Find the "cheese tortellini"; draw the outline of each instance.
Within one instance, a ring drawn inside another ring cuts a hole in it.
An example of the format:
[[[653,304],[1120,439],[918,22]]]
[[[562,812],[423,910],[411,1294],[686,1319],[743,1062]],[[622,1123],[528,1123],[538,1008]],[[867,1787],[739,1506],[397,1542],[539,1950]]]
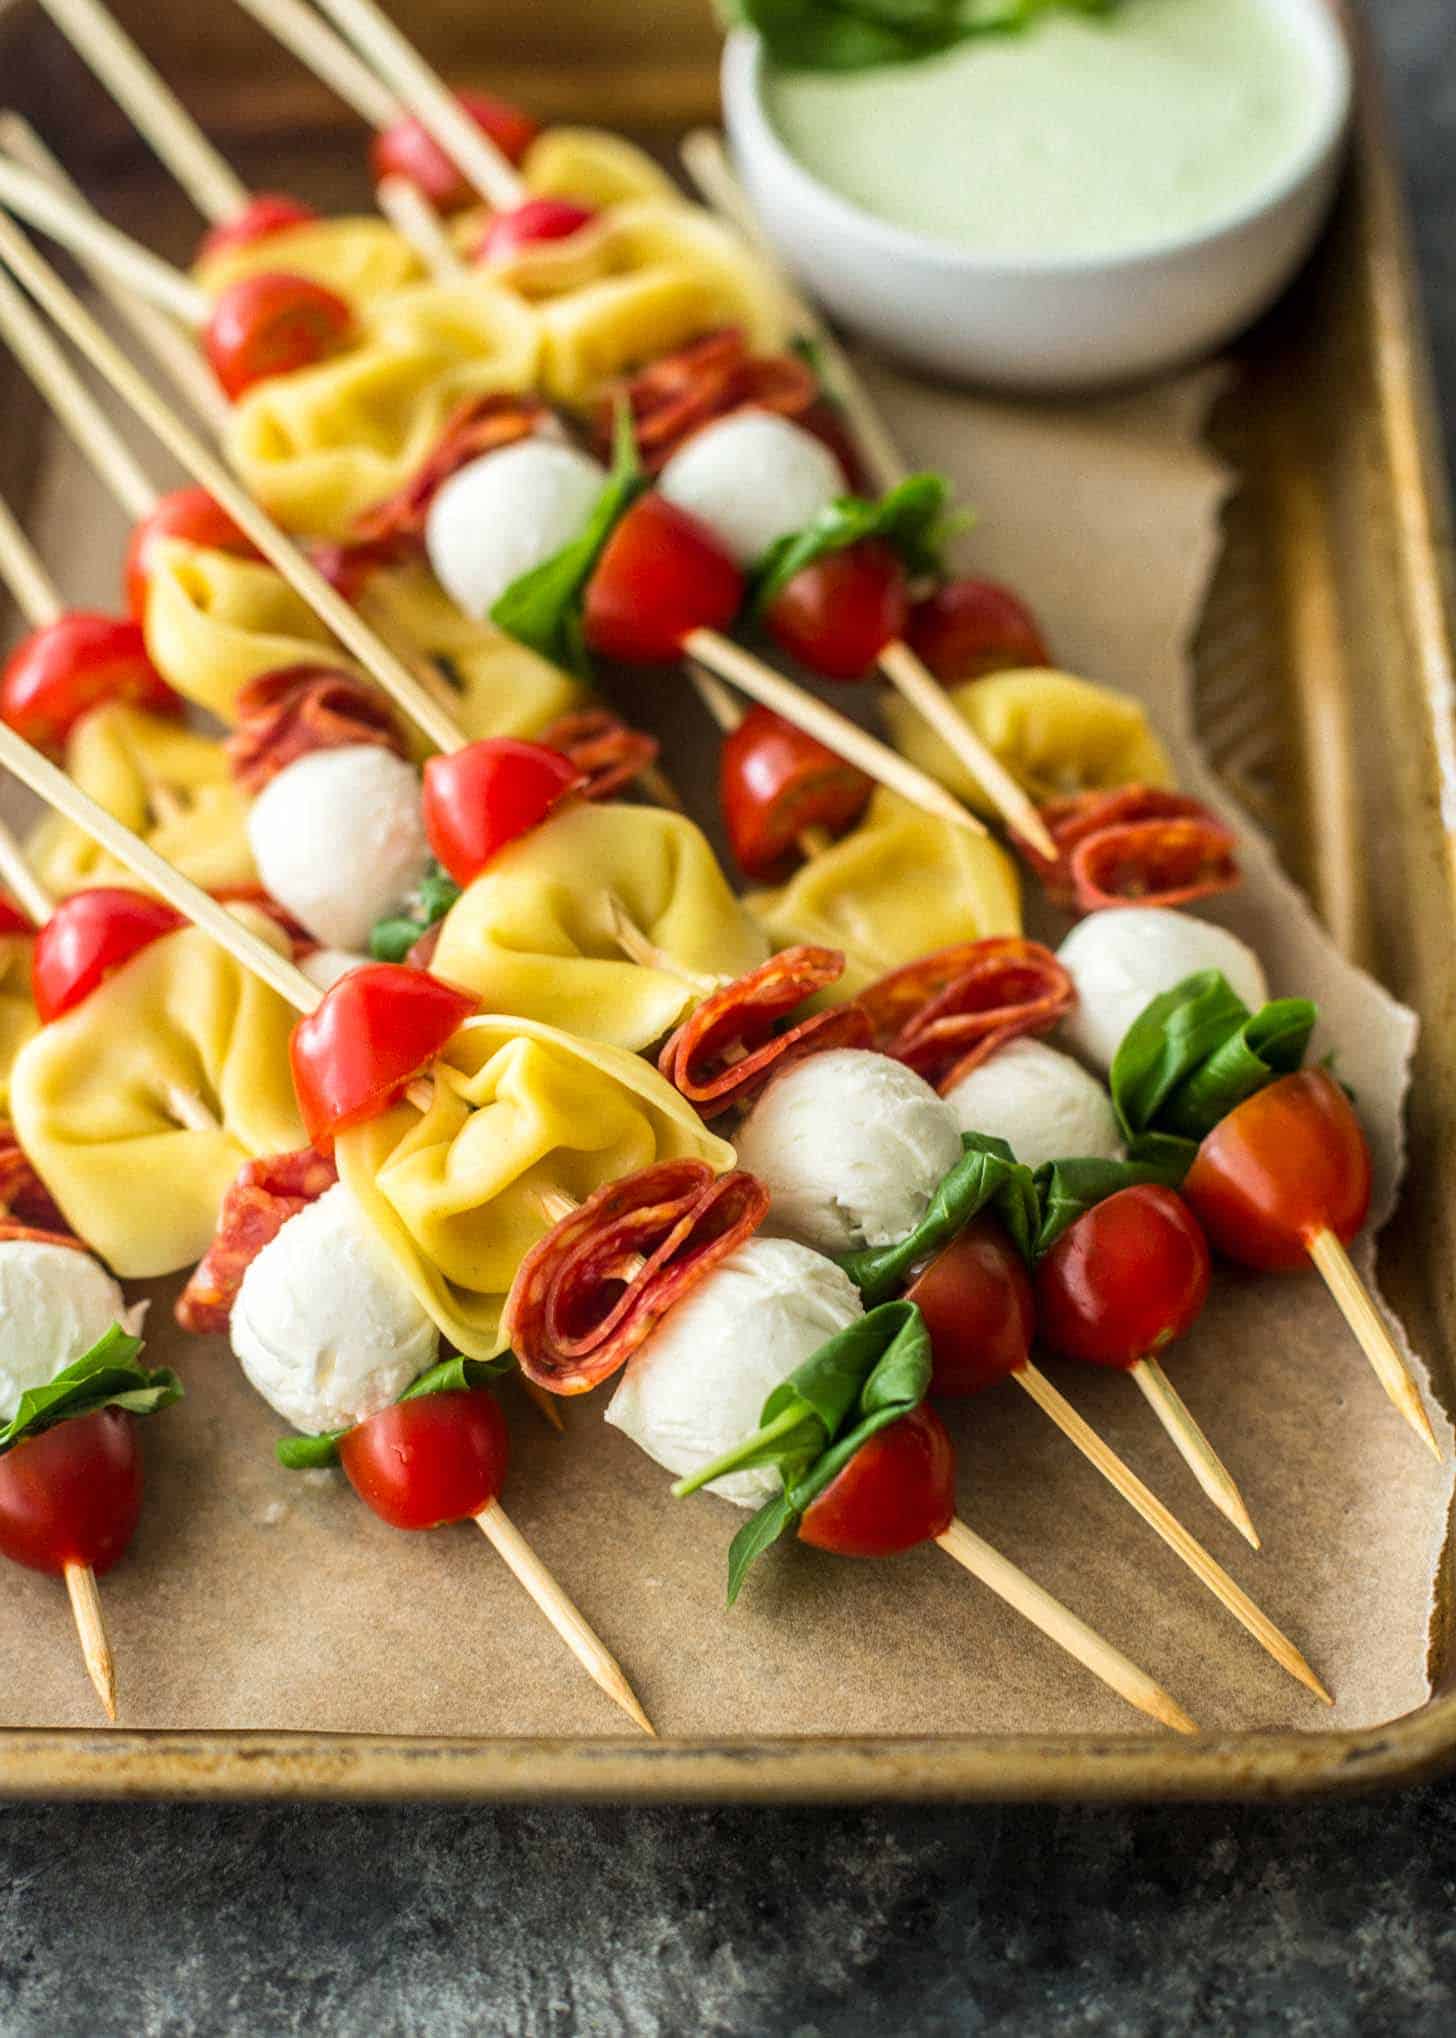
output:
[[[768,946],[731,891],[706,839],[690,820],[663,809],[575,802],[506,848],[466,890],[446,916],[430,968],[439,976],[475,991],[488,1011],[531,1018],[581,1036],[633,1050],[643,1050],[666,1033],[703,994],[702,978],[737,977],[766,960]],[[666,959],[662,968],[632,960],[612,932],[612,899]]]
[[[268,564],[170,539],[158,544],[148,590],[145,624],[147,650],[155,667],[177,692],[231,724],[237,717],[237,696],[249,682],[268,672],[322,658],[345,665],[325,627],[306,604]]]
[[[492,1015],[466,1020],[433,1066],[434,1091],[428,1112],[407,1104],[340,1136],[335,1149],[342,1179],[409,1280],[417,1298],[450,1345],[471,1357],[489,1359],[504,1348],[499,1319],[520,1261],[557,1220],[552,1191],[580,1201],[609,1182],[660,1160],[693,1156],[722,1171],[733,1166],[733,1149],[706,1129],[691,1106],[647,1063],[622,1049],[581,1041],[549,1027]]]
[[[159,1277],[195,1263],[210,1244],[224,1194],[245,1159],[294,1149],[305,1142],[290,1075],[288,1042],[296,1015],[289,1005],[197,929],[185,928],[149,944],[77,1006],[36,1033],[20,1052],[11,1075],[11,1116],[21,1145],[73,1228],[123,1279]],[[245,910],[246,923],[281,951],[284,940],[267,917]]]
[[[0,1115],[8,1114],[11,1076],[14,1064],[21,1050],[40,1025],[31,993],[31,966],[34,944],[32,936],[17,931],[0,933]]]
[[[1164,788],[1175,784],[1171,763],[1140,702],[1127,694],[1050,669],[1028,668],[1000,672],[954,685],[949,692],[957,711],[1037,804],[1064,795],[1137,783]],[[907,701],[892,692],[884,703],[893,741],[906,756],[984,814],[997,811],[972,775]]]
[[[242,245],[224,248],[199,260],[193,273],[200,286],[214,297],[231,283],[264,273],[286,273],[305,277],[331,290],[358,309],[423,277],[425,266],[409,242],[384,220],[365,216],[344,216],[297,223]]]
[[[781,888],[749,894],[744,902],[779,947],[805,941],[844,950],[846,973],[827,995],[836,1002],[856,995],[878,977],[910,961],[956,943],[1021,932],[1020,892],[1015,865],[1000,845],[931,816],[884,788],[877,788],[859,826],[807,862]]]

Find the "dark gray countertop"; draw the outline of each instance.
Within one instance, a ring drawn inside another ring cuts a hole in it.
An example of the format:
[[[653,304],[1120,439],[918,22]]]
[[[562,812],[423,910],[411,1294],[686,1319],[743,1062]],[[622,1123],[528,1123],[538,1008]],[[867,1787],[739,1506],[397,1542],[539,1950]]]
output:
[[[0,2033],[55,2038],[211,2032],[567,2034],[784,2033],[1063,2033],[1175,2038],[1182,2034],[1450,2034],[1456,1997],[1456,1785],[1346,1806],[1298,1810],[686,1812],[15,1807],[0,1809]],[[1446,415],[1456,423],[1456,15],[1448,0],[1373,0],[1406,152]]]

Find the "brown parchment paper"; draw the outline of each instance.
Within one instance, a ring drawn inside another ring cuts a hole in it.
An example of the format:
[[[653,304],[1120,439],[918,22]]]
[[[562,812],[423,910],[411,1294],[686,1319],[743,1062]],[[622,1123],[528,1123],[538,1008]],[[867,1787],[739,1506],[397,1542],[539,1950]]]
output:
[[[1316,1281],[1245,1279],[1222,1271],[1208,1313],[1171,1361],[1180,1388],[1224,1455],[1265,1538],[1257,1557],[1203,1500],[1130,1381],[1056,1366],[1058,1382],[1300,1645],[1338,1695],[1333,1717],[1281,1673],[1010,1384],[948,1413],[960,1450],[963,1516],[1156,1675],[1208,1729],[1356,1726],[1399,1715],[1424,1699],[1427,1622],[1450,1484],[1395,1415]],[[407,1537],[379,1524],[332,1474],[284,1474],[271,1458],[279,1423],[249,1390],[221,1341],[184,1341],[171,1329],[171,1283],[154,1289],[152,1354],[184,1372],[188,1400],[144,1428],[151,1494],[134,1552],[103,1584],[127,1725],[584,1736],[619,1733],[622,1719],[577,1668],[474,1528]],[[665,1475],[599,1419],[602,1400],[564,1404],[568,1435],[558,1440],[508,1385],[515,1454],[504,1503],[619,1656],[662,1732],[670,1735],[1125,1731],[1146,1724],[932,1548],[873,1565],[844,1562],[789,1544],[763,1563],[731,1616],[722,1609],[726,1545],[743,1516],[713,1498],[671,1503]],[[887,411],[911,461],[947,468],[980,512],[968,559],[1026,589],[1067,667],[1143,694],[1192,788],[1216,801],[1190,736],[1185,648],[1213,563],[1227,475],[1196,441],[1213,384],[1202,375],[1135,398],[1073,410],[1005,407],[913,387],[876,371]],[[1382,1215],[1394,1195],[1412,1018],[1339,957],[1261,843],[1244,830],[1245,889],[1218,914],[1260,948],[1277,990],[1316,994],[1377,1147]],[[57,1583],[7,1566],[0,1577],[0,1724],[93,1725],[96,1717]],[[72,599],[112,601],[121,530],[64,457],[48,470],[35,526]]]

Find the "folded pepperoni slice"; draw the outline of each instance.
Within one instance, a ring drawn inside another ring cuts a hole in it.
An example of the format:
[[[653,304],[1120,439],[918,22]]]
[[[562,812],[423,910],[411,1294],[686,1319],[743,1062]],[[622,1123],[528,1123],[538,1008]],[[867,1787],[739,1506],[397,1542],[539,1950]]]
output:
[[[1205,806],[1191,796],[1157,787],[1133,784],[1109,790],[1088,791],[1047,802],[1038,810],[1058,850],[1055,860],[1048,859],[1018,835],[1016,844],[1039,876],[1050,903],[1069,911],[1077,910],[1076,885],[1071,866],[1073,855],[1082,843],[1103,830],[1137,822],[1186,818],[1211,819]]]
[[[290,1219],[334,1185],[338,1175],[332,1161],[311,1147],[251,1160],[243,1165],[224,1196],[215,1237],[175,1303],[175,1319],[184,1330],[199,1334],[225,1332],[244,1275],[254,1259]]]
[[[656,474],[688,439],[708,424],[744,407],[771,411],[817,430],[822,391],[809,364],[792,355],[750,356],[744,335],[736,328],[723,328],[706,335],[673,354],[660,358],[617,386],[599,406],[594,435],[603,454],[610,450],[617,402],[625,399],[631,412],[639,455],[646,472]]]
[[[238,699],[238,723],[225,742],[234,781],[254,797],[283,769],[312,751],[361,745],[381,746],[403,756],[405,746],[392,709],[376,688],[349,672],[320,665],[301,664],[265,673],[245,686]]]
[[[860,993],[876,1045],[944,1090],[1012,1038],[1048,1031],[1072,1005],[1075,995],[1072,979],[1054,954],[1041,944],[1021,937],[999,937],[950,947],[892,973]]]
[[[708,1119],[749,1103],[780,1068],[826,1048],[868,1047],[871,1037],[868,1019],[856,1003],[812,1014],[784,1030],[775,1030],[805,1000],[839,980],[846,964],[842,951],[800,945],[781,952],[761,966],[709,995],[669,1038],[659,1056],[659,1071]]]
[[[0,1238],[23,1238],[75,1245],[81,1244],[23,1150],[10,1124],[0,1119]]]
[[[599,1190],[553,1228],[523,1259],[506,1303],[503,1325],[525,1377],[548,1391],[568,1396],[588,1392],[619,1370],[665,1314],[756,1230],[768,1212],[769,1194],[753,1177],[740,1171],[716,1176],[704,1161],[681,1159],[660,1162]]]
[[[536,740],[566,756],[583,776],[585,782],[577,789],[587,800],[600,801],[612,797],[657,761],[660,745],[654,736],[629,726],[603,707],[583,709],[560,717]]]
[[[1241,880],[1233,833],[1210,816],[1134,821],[1100,829],[1077,844],[1069,859],[1077,911],[1087,913],[1108,907],[1178,907],[1234,889]]]
[[[421,541],[435,494],[452,475],[467,464],[535,433],[551,418],[547,405],[534,398],[511,393],[497,393],[467,400],[450,416],[436,445],[403,488],[361,514],[354,523],[355,537],[369,544],[400,540]]]

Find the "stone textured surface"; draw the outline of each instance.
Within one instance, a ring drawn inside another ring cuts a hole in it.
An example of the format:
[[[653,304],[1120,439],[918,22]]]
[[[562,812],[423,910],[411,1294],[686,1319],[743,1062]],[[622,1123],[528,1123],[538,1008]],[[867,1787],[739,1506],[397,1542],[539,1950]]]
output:
[[[1456,1785],[1366,1803],[1292,1811],[1173,1808],[1133,1812],[1038,1809],[767,1813],[12,1807],[0,1810],[0,2034],[54,2038],[205,2032],[424,2034],[741,2034],[1108,2034],[1108,2038],[1450,2033],[1456,1992]],[[1456,19],[1446,0],[1374,0],[1407,159],[1447,419],[1456,423]]]

